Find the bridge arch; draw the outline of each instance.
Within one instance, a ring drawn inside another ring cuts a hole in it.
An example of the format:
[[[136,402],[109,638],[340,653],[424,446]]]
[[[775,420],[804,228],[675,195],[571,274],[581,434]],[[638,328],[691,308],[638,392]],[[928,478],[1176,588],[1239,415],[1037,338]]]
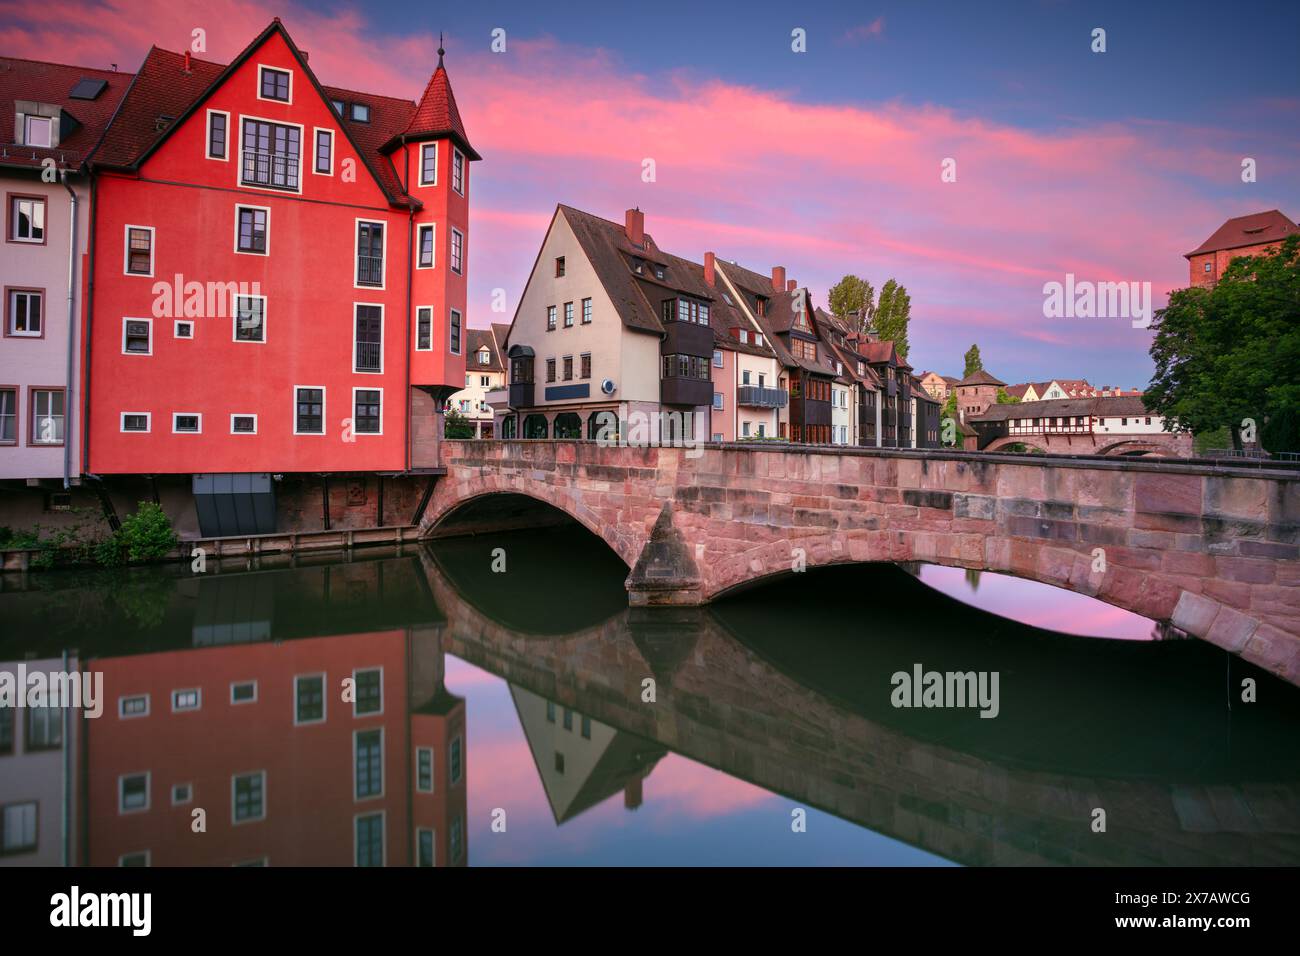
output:
[[[1167,457],[1177,457],[1173,450],[1167,445],[1139,438],[1121,440],[1098,448],[1095,454],[1112,457],[1134,456]]]
[[[1034,452],[1044,454],[1048,453],[1048,449],[1024,436],[1004,436],[995,440],[981,451],[985,453],[993,453],[1003,451],[1013,446],[1022,445],[1030,449]]]

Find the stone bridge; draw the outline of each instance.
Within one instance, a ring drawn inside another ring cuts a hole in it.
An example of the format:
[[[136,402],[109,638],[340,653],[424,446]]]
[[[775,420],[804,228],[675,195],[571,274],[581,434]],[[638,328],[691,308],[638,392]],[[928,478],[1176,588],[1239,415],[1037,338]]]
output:
[[[1192,434],[1184,432],[1122,436],[1118,435],[1081,435],[1046,433],[1027,435],[1008,435],[996,439],[980,450],[989,453],[997,453],[1016,446],[1023,446],[1035,452],[1066,455],[1097,455],[1106,457],[1143,456],[1189,458],[1193,456]]]
[[[1300,473],[1142,459],[999,456],[986,453],[798,447],[709,446],[698,449],[606,447],[587,441],[446,441],[443,453],[447,472],[434,489],[420,523],[421,536],[438,537],[468,504],[495,495],[525,496],[553,506],[604,540],[630,568],[627,584],[632,605],[702,605],[733,589],[797,569],[850,562],[923,562],[1003,573],[1076,591],[1204,638],[1298,685],[1300,680]]]

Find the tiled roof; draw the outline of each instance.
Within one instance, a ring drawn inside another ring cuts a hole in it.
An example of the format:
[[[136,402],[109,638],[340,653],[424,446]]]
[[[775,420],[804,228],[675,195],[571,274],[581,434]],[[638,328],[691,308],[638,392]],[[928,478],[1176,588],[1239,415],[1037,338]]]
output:
[[[466,370],[489,371],[503,371],[505,367],[502,363],[497,343],[491,329],[466,328]],[[486,346],[490,353],[488,365],[480,364],[477,359],[477,353]],[[475,357],[471,363],[471,356]]]
[[[664,331],[657,308],[652,305],[637,275],[631,270],[627,256],[645,253],[632,249],[623,225],[560,203],[556,214],[564,216],[626,328],[660,335]],[[653,246],[653,239],[647,233],[645,239],[647,246]]]
[[[1003,386],[1006,384],[982,369],[981,369],[967,376],[958,383],[961,386],[988,385]]]
[[[1191,252],[1184,255],[1188,258],[1200,254],[1278,241],[1297,231],[1297,225],[1277,209],[1229,219],[1204,242]]]
[[[1002,421],[1010,419],[1041,417],[1078,416],[1112,417],[1127,416],[1143,417],[1154,414],[1147,410],[1140,395],[1102,396],[1088,398],[1061,399],[993,405],[978,415],[967,416],[973,421]]]
[[[0,165],[39,167],[44,159],[53,158],[58,164],[78,168],[99,140],[133,78],[132,74],[24,59],[0,57]],[[28,101],[58,106],[80,125],[69,135],[63,136],[58,146],[50,149],[14,145],[17,138],[15,128],[17,101]],[[108,85],[92,100],[72,98],[71,92],[81,79],[102,81]]]
[[[404,131],[407,136],[413,138],[427,138],[444,135],[448,135],[458,140],[461,146],[475,159],[481,158],[471,146],[455,101],[448,76],[442,61],[443,52],[440,48],[438,65]]]

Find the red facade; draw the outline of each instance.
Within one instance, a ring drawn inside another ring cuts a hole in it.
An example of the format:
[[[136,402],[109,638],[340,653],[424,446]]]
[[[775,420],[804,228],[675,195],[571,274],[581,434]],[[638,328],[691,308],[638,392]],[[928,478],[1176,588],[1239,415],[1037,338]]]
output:
[[[88,309],[88,471],[96,474],[229,472],[400,471],[427,464],[427,443],[438,434],[433,411],[464,382],[469,165],[477,156],[467,141],[441,60],[420,103],[320,86],[303,55],[276,20],[228,68],[153,49],[92,162],[97,176],[93,231],[93,297]]]

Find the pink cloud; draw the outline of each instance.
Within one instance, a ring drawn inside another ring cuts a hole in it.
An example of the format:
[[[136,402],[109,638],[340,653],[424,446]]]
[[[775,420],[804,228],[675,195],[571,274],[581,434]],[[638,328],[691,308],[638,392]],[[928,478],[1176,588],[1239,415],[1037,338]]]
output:
[[[840,45],[853,45],[883,36],[885,23],[883,17],[878,17],[869,23],[855,26],[846,31],[836,42]]]

